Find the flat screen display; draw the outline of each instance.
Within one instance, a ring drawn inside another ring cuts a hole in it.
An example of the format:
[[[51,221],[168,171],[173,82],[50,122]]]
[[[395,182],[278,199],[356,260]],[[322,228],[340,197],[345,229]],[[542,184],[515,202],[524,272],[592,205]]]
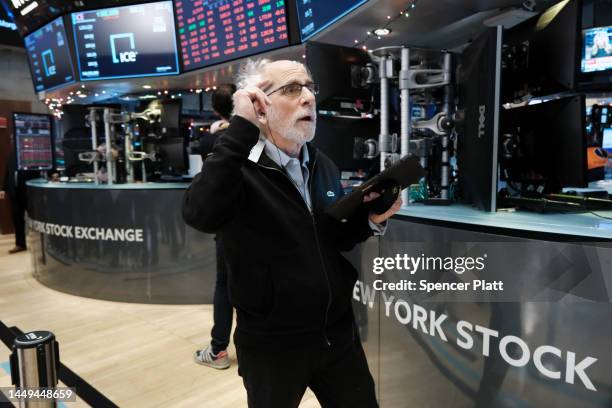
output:
[[[197,0],[176,0],[176,10],[179,38],[182,50],[183,68],[187,71],[275,49],[289,44],[288,35],[285,0],[219,0],[215,1]]]
[[[179,68],[172,1],[159,2],[71,13],[79,71],[81,80],[92,80],[179,74]]]
[[[40,92],[73,82],[75,80],[73,66],[67,41],[66,33],[63,21],[60,17],[25,37],[24,41],[29,60],[34,87],[36,92]]]
[[[17,162],[17,168],[20,170],[48,170],[53,168],[53,148],[51,128],[51,116],[45,115],[13,113],[15,143]]]
[[[583,30],[583,51],[581,67],[581,72],[585,73],[612,70],[612,26]]]
[[[332,24],[339,19],[361,5],[367,2],[367,0],[297,0],[298,17],[300,25],[300,32],[302,41],[306,40],[315,34]]]
[[[603,137],[602,146],[607,152],[612,154],[612,128],[605,128],[603,132]]]

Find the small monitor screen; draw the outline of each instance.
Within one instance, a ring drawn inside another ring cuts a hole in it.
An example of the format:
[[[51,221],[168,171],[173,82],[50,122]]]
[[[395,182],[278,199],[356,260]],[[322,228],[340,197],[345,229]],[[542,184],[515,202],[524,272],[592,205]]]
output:
[[[583,73],[612,70],[612,26],[603,27],[588,29],[583,31],[583,53],[581,67]]]
[[[323,0],[296,0],[302,41],[306,40],[312,36],[335,22],[342,17],[361,5],[367,2],[367,0],[339,0],[335,1]]]
[[[602,146],[608,153],[612,153],[612,128],[605,128],[603,133],[603,137]]]
[[[75,81],[74,75],[73,66],[66,38],[66,33],[62,18],[60,17],[25,37],[24,41],[28,56],[31,69],[32,78],[34,83],[35,91],[39,92],[57,87]]]
[[[179,68],[172,1],[159,2],[71,13],[80,76],[81,80],[93,80],[119,78],[167,75],[179,73]]]
[[[196,69],[231,60],[260,53],[289,45],[285,0],[236,0],[232,1],[222,0],[213,1],[199,0],[176,0],[176,8],[179,37],[182,51],[183,67],[185,71]]]
[[[20,170],[48,170],[53,168],[53,149],[51,129],[51,116],[44,115],[13,113],[14,127],[15,145],[17,156],[17,168]]]

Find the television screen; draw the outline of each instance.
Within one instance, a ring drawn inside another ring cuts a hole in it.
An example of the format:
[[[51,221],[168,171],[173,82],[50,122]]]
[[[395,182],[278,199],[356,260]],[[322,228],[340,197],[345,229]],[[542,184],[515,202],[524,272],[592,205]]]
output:
[[[53,147],[51,129],[51,117],[48,115],[15,113],[13,114],[15,143],[17,162],[17,168],[20,170],[48,170],[53,168]]]
[[[81,80],[92,80],[179,74],[179,68],[172,1],[159,2],[71,13],[79,71]]]
[[[297,0],[297,7],[300,26],[301,41],[305,41],[312,36],[335,22],[342,17],[361,5],[367,2],[367,0],[339,0],[335,1],[323,0]]]
[[[289,45],[285,0],[239,0],[231,1],[177,0],[176,7],[178,30],[182,53],[184,71],[192,70],[235,59],[260,53]]]
[[[583,30],[583,42],[582,53],[581,72],[586,73],[600,71],[604,71],[612,69],[612,26]]]
[[[75,81],[73,66],[67,42],[66,33],[63,21],[60,17],[41,28],[26,36],[24,40],[29,60],[34,87],[36,92],[47,90]]]
[[[612,128],[605,128],[603,134],[603,139],[602,146],[608,153],[612,154]]]

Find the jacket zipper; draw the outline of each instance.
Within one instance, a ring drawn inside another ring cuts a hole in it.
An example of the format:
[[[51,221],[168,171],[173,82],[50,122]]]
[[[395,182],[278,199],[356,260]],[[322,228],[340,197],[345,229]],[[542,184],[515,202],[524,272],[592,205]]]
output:
[[[315,241],[321,264],[326,280],[328,291],[328,302],[326,308],[324,320],[324,326],[323,330],[326,343],[330,348],[331,343],[325,331],[328,323],[328,317],[331,306],[332,298],[332,294],[331,285],[321,250],[316,225],[316,221],[312,209],[308,208],[308,205],[304,202],[312,221],[314,235],[315,237]],[[312,171],[308,184],[308,191],[311,198],[312,205],[314,205],[311,192],[312,192],[312,181],[314,177],[314,172],[316,164],[316,157],[313,162]],[[291,183],[297,189],[294,183],[285,172],[275,168],[262,165],[258,163],[258,165],[264,168],[276,171],[284,175]]]

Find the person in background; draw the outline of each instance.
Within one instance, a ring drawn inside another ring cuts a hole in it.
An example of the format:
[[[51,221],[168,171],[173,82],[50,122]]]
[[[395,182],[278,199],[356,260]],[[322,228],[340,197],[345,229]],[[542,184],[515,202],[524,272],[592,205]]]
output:
[[[230,367],[230,361],[227,350],[229,344],[233,318],[233,309],[229,301],[227,285],[227,268],[225,264],[221,234],[217,233],[215,238],[216,246],[216,262],[217,266],[216,279],[213,302],[213,327],[211,331],[211,343],[204,348],[196,351],[194,358],[196,363],[218,369],[224,369]],[[218,137],[228,128],[231,115],[233,109],[232,96],[236,89],[233,84],[226,84],[219,86],[212,94],[212,106],[215,112],[221,119],[211,125],[210,132],[212,136]],[[201,140],[202,161],[206,161],[207,152],[211,151],[214,140],[210,140],[210,146],[202,145],[205,141]]]
[[[11,152],[8,158],[6,171],[2,187],[0,190],[0,200],[5,200],[7,197],[10,202],[12,213],[12,219],[15,232],[15,246],[7,252],[10,254],[21,252],[26,250],[26,243],[25,232],[26,228],[25,217],[25,212],[27,208],[26,186],[26,182],[29,178],[25,171],[18,171],[15,149],[11,149]]]

